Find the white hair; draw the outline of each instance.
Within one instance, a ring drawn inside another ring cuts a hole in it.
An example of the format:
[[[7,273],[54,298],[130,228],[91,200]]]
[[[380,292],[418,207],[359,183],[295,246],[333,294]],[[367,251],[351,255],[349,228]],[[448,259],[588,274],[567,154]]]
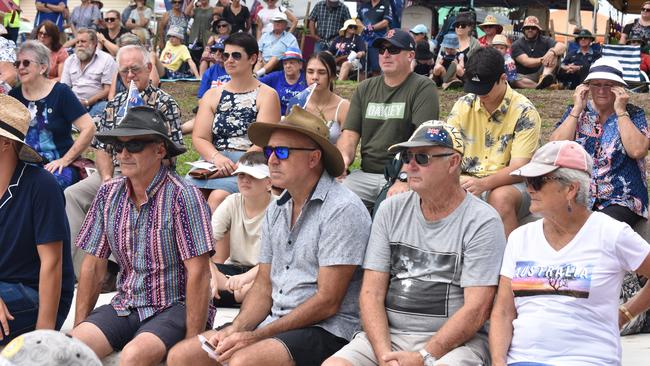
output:
[[[567,168],[559,168],[551,174],[559,179],[559,183],[566,186],[572,183],[578,183],[579,187],[576,196],[576,203],[590,209],[591,195],[590,189],[591,179],[590,174],[583,171]],[[590,156],[588,164],[589,170],[591,172],[592,161]]]
[[[124,53],[126,53],[130,51],[136,51],[141,53],[143,64],[145,66],[151,63],[149,53],[143,46],[138,45],[134,45],[130,44],[132,45],[126,45],[119,48],[116,57],[118,64],[120,63],[121,57]]]

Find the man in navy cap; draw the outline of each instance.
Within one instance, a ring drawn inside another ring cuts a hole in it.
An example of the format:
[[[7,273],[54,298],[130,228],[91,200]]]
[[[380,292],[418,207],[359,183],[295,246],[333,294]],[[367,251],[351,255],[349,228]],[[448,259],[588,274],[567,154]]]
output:
[[[423,121],[437,119],[439,112],[439,104],[436,86],[431,79],[412,72],[410,67],[415,55],[415,42],[409,33],[398,29],[392,29],[387,32],[385,37],[376,39],[371,45],[379,52],[379,63],[384,75],[368,79],[359,84],[354,93],[342,134],[337,143],[337,147],[342,151],[346,169],[354,162],[357,147],[361,142],[361,169],[346,176],[342,183],[358,195],[369,209],[373,208],[378,195],[386,183],[383,170],[393,159],[393,154],[388,152],[388,147],[398,142],[406,140]],[[392,187],[388,195],[407,189],[406,178],[402,177]]]

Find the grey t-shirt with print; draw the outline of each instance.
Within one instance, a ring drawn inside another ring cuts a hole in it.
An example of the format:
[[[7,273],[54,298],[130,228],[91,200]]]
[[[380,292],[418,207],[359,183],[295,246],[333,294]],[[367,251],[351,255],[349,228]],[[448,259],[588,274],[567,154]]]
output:
[[[485,286],[496,286],[506,242],[503,225],[497,212],[488,204],[468,193],[460,205],[449,215],[443,219],[431,222],[425,220],[420,207],[420,199],[417,193],[411,191],[391,197],[382,203],[375,217],[364,263],[364,268],[381,272],[390,272],[389,286],[385,301],[390,332],[425,333],[435,333],[464,303],[464,287]]]

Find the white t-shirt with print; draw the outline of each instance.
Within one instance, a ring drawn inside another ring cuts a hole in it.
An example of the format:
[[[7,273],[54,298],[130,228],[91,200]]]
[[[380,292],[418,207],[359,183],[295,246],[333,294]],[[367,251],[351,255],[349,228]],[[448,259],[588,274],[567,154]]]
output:
[[[637,270],[650,251],[650,245],[626,224],[615,220],[602,213],[594,212],[570,243],[557,252],[547,242],[543,233],[543,219],[516,229],[510,235],[502,263],[501,275],[510,278],[518,317],[513,322],[513,336],[508,355],[508,363],[528,361],[566,366],[579,365],[619,365],[621,358],[621,350],[618,323],[619,294],[625,272]]]

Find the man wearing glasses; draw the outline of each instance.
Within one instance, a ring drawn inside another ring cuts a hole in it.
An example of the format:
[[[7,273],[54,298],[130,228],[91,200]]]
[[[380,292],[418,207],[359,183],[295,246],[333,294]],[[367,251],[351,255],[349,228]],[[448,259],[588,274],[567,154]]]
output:
[[[318,365],[348,342],[359,328],[358,299],[361,282],[360,267],[370,231],[370,218],[360,199],[334,180],[342,173],[344,166],[340,152],[329,141],[329,135],[325,121],[295,105],[288,116],[278,123],[254,122],[248,130],[249,137],[256,146],[262,146],[268,161],[272,184],[286,189],[279,199],[268,207],[262,226],[258,274],[244,301],[241,310],[231,325],[204,334],[214,352],[203,352],[199,341],[195,339],[186,340],[171,351],[167,360],[167,365],[215,365],[208,355],[222,364],[241,365]]]
[[[540,137],[541,119],[533,104],[525,97],[515,91],[509,86],[503,66],[504,59],[500,52],[493,48],[480,48],[468,62],[466,67],[464,90],[469,93],[458,100],[449,114],[447,122],[461,132],[465,141],[465,153],[463,157],[461,183],[462,188],[486,201],[495,208],[501,217],[506,236],[518,226],[519,220],[529,214],[530,197],[521,178],[510,176],[510,172],[514,171],[528,162],[537,148]]]
[[[77,295],[74,325],[71,335],[85,343],[101,358],[121,349],[120,362],[126,365],[155,365],[161,362],[170,348],[185,338],[194,337],[212,325],[215,309],[210,300],[209,283],[209,257],[214,251],[209,208],[200,191],[189,184],[163,163],[164,159],[185,153],[185,148],[173,142],[168,135],[168,126],[162,113],[150,107],[140,106],[131,109],[118,127],[97,133],[96,138],[105,144],[110,144],[117,155],[123,175],[102,185],[92,205],[76,243],[78,247],[87,252],[83,262]],[[109,304],[94,308],[107,267],[108,258],[112,253],[117,259],[120,270],[117,293]]]
[[[489,316],[497,286],[501,260],[506,242],[501,221],[493,208],[460,187],[459,182],[464,146],[460,131],[439,121],[429,121],[420,125],[408,141],[391,146],[390,152],[399,152],[409,178],[410,192],[391,197],[382,204],[375,216],[363,266],[364,274],[360,297],[360,309],[364,332],[360,333],[346,346],[326,362],[323,366],[426,365],[484,365],[490,362],[485,322]]]
[[[109,131],[119,126],[127,111],[130,106],[129,95],[137,94],[141,99],[143,104],[160,111],[167,128],[167,136],[178,145],[184,145],[181,130],[181,114],[179,106],[171,96],[162,90],[151,86],[149,76],[152,66],[148,52],[142,46],[128,45],[120,49],[117,56],[119,77],[121,77],[124,85],[129,86],[133,80],[137,91],[127,90],[116,95],[114,99],[108,102],[105,111],[100,117],[98,125],[98,132]],[[70,224],[72,243],[81,229],[82,223],[101,184],[121,174],[121,168],[115,152],[110,150],[108,146],[95,138],[92,145],[96,150],[96,162],[97,172],[66,189],[66,211]],[[73,248],[73,259],[75,274],[79,276],[83,256],[83,252]],[[165,159],[165,164],[173,168],[175,159]],[[114,262],[109,265],[109,272],[116,274]]]
[[[100,29],[97,35],[99,44],[102,49],[114,56],[116,55],[118,50],[117,41],[120,37],[122,35],[130,32],[125,28],[123,27],[120,18],[120,13],[116,10],[108,10],[105,14],[103,19],[105,27]]]
[[[555,75],[559,62],[559,58],[564,54],[566,47],[564,43],[556,42],[553,38],[545,36],[541,34],[542,30],[538,19],[534,16],[528,16],[525,20],[522,28],[524,36],[513,42],[511,49],[512,57],[515,61],[521,87],[533,89],[545,89],[552,85],[555,79]]]
[[[360,83],[353,94],[350,107],[341,137],[337,142],[337,146],[342,152],[346,170],[355,160],[357,145],[361,142],[361,168],[344,177],[343,184],[359,196],[371,211],[379,194],[386,183],[384,176],[384,168],[393,160],[393,155],[387,151],[388,147],[400,141],[406,140],[421,122],[438,118],[439,106],[437,90],[433,81],[426,77],[412,72],[410,65],[414,58],[415,42],[409,33],[398,29],[387,31],[386,37],[376,39],[372,45],[379,53],[379,63],[383,72],[382,76],[371,78]],[[407,190],[406,178],[394,184],[390,193]]]
[[[647,47],[650,45],[650,1],[645,1],[642,5],[640,16],[640,18],[636,19],[631,23],[626,25],[622,30],[619,44],[625,44],[630,37],[634,36],[643,40],[645,45],[642,49],[643,53],[648,53],[649,51]]]

